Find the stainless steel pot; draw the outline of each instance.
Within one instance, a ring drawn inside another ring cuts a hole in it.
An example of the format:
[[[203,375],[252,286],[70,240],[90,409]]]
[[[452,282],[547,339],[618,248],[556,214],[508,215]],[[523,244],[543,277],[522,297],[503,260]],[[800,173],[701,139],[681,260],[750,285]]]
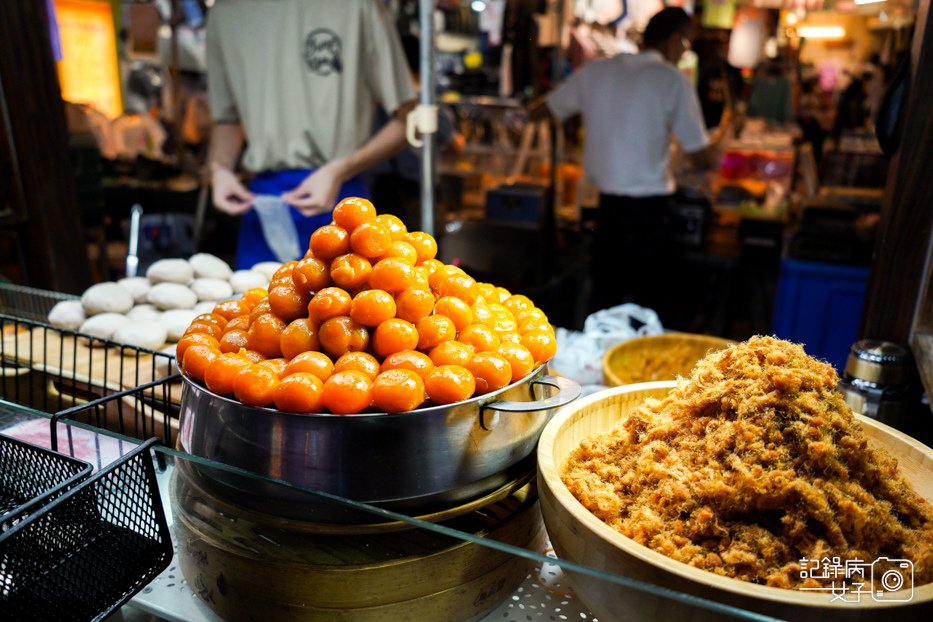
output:
[[[423,408],[409,413],[341,415],[321,414],[292,414],[266,408],[255,408],[213,393],[197,382],[185,377],[180,416],[180,444],[186,452],[298,486],[402,512],[416,514],[462,503],[498,488],[516,476],[516,470],[529,467],[539,435],[555,410],[580,396],[580,386],[566,378],[548,376],[544,364],[526,378],[498,391],[455,404]],[[374,516],[293,488],[201,465],[197,470],[221,493],[244,505],[283,516],[318,522],[375,522]]]

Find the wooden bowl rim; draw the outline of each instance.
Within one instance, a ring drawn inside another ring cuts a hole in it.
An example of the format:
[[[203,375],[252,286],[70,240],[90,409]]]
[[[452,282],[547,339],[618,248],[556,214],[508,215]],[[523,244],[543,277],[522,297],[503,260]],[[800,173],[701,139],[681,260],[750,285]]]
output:
[[[615,386],[625,386],[610,363],[611,359],[620,350],[637,347],[638,345],[672,341],[705,342],[712,344],[720,344],[722,349],[736,342],[725,338],[704,334],[681,332],[668,332],[655,335],[649,335],[637,337],[616,343],[608,348],[603,355],[602,366],[604,377],[614,383]],[[627,383],[631,384],[646,384],[644,383]]]
[[[554,440],[567,424],[577,417],[582,410],[611,396],[632,393],[646,393],[660,389],[673,389],[677,381],[655,381],[620,386],[597,392],[560,409],[548,423],[540,436],[538,448],[538,463],[539,479],[549,490],[557,502],[583,527],[606,543],[641,561],[684,579],[741,596],[800,606],[809,606],[823,608],[888,608],[913,605],[920,602],[933,601],[933,583],[914,588],[913,597],[910,601],[880,602],[870,599],[858,602],[826,602],[827,593],[812,593],[760,585],[733,578],[720,576],[673,559],[640,544],[616,531],[585,508],[570,492],[561,480],[559,470],[563,465],[554,465],[553,446]],[[889,426],[856,413],[857,420],[863,425],[875,428],[903,442],[933,461],[933,450],[915,439]],[[548,516],[542,503],[542,512],[546,524]]]

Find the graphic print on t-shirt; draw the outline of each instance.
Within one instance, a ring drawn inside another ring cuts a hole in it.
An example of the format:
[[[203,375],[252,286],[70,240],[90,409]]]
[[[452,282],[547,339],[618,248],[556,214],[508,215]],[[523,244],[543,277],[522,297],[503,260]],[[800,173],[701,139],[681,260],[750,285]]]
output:
[[[319,28],[310,32],[305,40],[304,59],[310,70],[319,75],[324,76],[342,71],[341,54],[341,39],[332,31],[325,28]]]

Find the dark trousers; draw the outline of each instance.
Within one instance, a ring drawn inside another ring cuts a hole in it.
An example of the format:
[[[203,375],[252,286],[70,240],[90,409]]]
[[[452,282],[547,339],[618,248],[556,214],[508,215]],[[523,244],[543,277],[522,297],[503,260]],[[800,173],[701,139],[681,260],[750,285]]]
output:
[[[657,310],[664,303],[671,281],[670,277],[675,261],[668,225],[671,195],[641,197],[601,194],[598,209],[591,256],[592,293],[590,300],[590,312],[611,307],[628,301]]]

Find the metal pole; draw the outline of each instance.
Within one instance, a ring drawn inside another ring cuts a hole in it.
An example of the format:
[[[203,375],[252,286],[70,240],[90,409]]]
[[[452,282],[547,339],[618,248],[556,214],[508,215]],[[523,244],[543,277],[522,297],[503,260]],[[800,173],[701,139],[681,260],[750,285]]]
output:
[[[419,12],[420,32],[420,61],[419,65],[420,81],[420,104],[424,106],[433,106],[435,101],[434,42],[434,0],[420,0]],[[421,160],[422,167],[421,176],[421,230],[435,236],[434,207],[435,199],[434,194],[435,146],[435,133],[422,133]]]

